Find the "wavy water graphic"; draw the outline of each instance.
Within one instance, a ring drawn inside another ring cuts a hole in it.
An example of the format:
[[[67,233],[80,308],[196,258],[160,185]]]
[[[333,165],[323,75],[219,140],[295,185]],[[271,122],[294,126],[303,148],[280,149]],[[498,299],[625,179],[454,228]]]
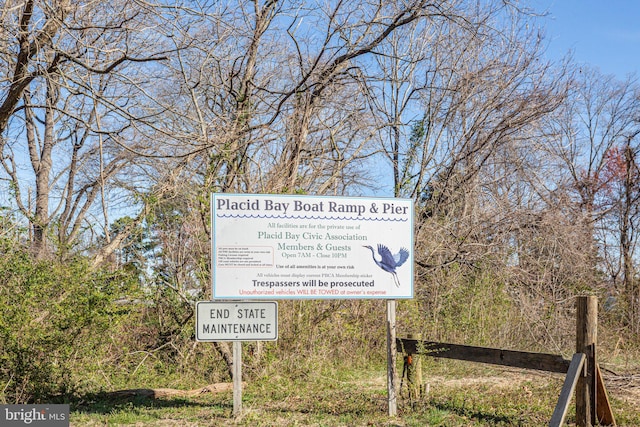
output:
[[[337,217],[331,216],[327,217],[323,216],[305,216],[307,215],[299,216],[273,215],[245,214],[216,214],[216,218],[246,219],[285,219],[290,220],[294,219],[309,220],[322,220],[345,221],[351,220],[358,221],[370,221],[393,222],[407,222],[409,219],[393,218],[367,218]]]

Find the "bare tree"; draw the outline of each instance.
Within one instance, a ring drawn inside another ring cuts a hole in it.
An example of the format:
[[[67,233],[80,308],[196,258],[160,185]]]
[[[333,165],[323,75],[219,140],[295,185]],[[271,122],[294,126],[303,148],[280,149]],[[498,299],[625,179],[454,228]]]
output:
[[[0,159],[15,196],[15,203],[33,226],[33,249],[38,257],[48,254],[47,241],[55,233],[55,241],[62,254],[75,244],[83,227],[91,227],[94,221],[86,221],[91,209],[99,199],[103,207],[104,230],[108,230],[107,197],[105,191],[134,161],[136,133],[141,127],[150,126],[152,113],[138,102],[144,97],[143,81],[138,73],[138,66],[160,60],[163,56],[153,52],[160,47],[151,36],[146,15],[129,2],[96,2],[89,4],[72,4],[67,1],[41,2],[37,0],[6,1],[2,9],[4,39],[0,50],[3,66],[0,71]],[[25,173],[25,163],[30,165],[32,174]]]
[[[183,6],[174,12],[165,9],[163,32],[174,42],[177,52],[168,63],[172,84],[157,89],[155,99],[170,113],[165,121],[172,129],[158,130],[162,154],[174,158],[161,164],[156,177],[162,181],[170,174],[201,189],[193,193],[200,208],[203,230],[208,229],[207,198],[209,192],[305,192],[314,194],[362,192],[366,167],[380,168],[380,162],[373,160],[380,151],[380,134],[390,127],[388,118],[381,120],[372,106],[383,82],[392,77],[383,66],[383,57],[399,63],[410,62],[416,74],[425,73],[418,86],[426,95],[412,94],[407,108],[420,109],[435,81],[429,81],[431,60],[439,63],[438,73],[454,72],[455,76],[437,75],[438,84],[449,78],[451,83],[434,90],[442,99],[437,115],[445,114],[446,103],[466,103],[465,99],[455,100],[461,90],[469,90],[458,73],[465,74],[456,61],[476,61],[481,55],[482,43],[475,41],[474,55],[465,55],[465,44],[479,36],[478,24],[468,22],[475,12],[464,2],[386,1],[307,3],[283,2],[230,2]],[[505,110],[509,101],[516,99],[520,104],[511,118],[505,113],[501,130],[507,129],[507,119],[519,126],[521,105],[533,104],[534,95],[525,101],[506,94],[535,74],[528,61],[521,66],[513,55],[508,65],[523,73],[515,83],[502,82],[504,92],[484,93],[504,77],[505,67],[498,69],[498,58],[485,65],[486,84],[476,92],[478,116],[483,107],[492,107],[491,96],[502,96]],[[413,176],[423,167],[430,167],[429,161],[412,161],[407,173],[412,195],[420,194],[427,178]],[[399,46],[406,34],[412,34],[419,45],[411,56]],[[460,124],[464,109],[460,106],[442,128],[450,131]],[[477,139],[486,120],[465,138],[469,145]],[[460,57],[447,53],[444,62],[439,62],[452,45]],[[428,45],[436,38],[437,47],[430,51]],[[544,96],[537,88],[529,93]],[[416,160],[428,151],[417,152]],[[229,353],[220,346],[224,358]],[[456,39],[466,33],[464,42]],[[407,121],[401,127],[406,133]]]
[[[495,216],[487,199],[492,184],[490,173],[503,153],[514,147],[513,154],[526,155],[522,148],[539,121],[560,106],[567,88],[563,72],[542,60],[542,37],[534,29],[533,18],[502,2],[490,2],[474,6],[451,3],[446,13],[421,25],[409,29],[388,43],[387,52],[393,52],[377,59],[381,73],[378,84],[371,86],[371,106],[379,120],[382,150],[392,171],[394,194],[414,198],[420,208],[417,242],[421,245],[418,264],[429,268],[463,262],[471,265],[491,251],[501,216]]]
[[[381,77],[380,73],[369,71],[376,57],[403,54],[389,51],[386,42],[401,29],[451,13],[456,2],[438,4],[416,1],[408,3],[371,1],[353,6],[340,1],[323,5],[280,2],[222,2],[208,8],[205,14],[193,14],[189,27],[181,24],[171,37],[181,46],[189,46],[172,64],[179,82],[179,93],[164,92],[164,106],[174,105],[175,121],[181,123],[183,156],[191,149],[204,162],[200,168],[206,167],[208,187],[223,191],[343,191],[345,183],[353,181],[353,167],[375,151],[366,147],[376,133],[364,96]],[[206,32],[217,35],[204,44],[199,41]]]
[[[572,92],[560,114],[551,123],[548,142],[543,148],[553,155],[552,161],[566,174],[558,174],[558,186],[568,194],[575,213],[581,217],[585,228],[591,237],[591,242],[581,250],[588,254],[588,262],[594,272],[592,281],[603,280],[609,283],[609,293],[622,293],[632,319],[635,272],[634,261],[637,238],[636,229],[638,196],[636,186],[636,151],[634,139],[637,135],[637,123],[635,119],[640,106],[637,97],[637,82],[631,77],[621,82],[612,76],[601,75],[597,70],[582,68],[577,75]],[[607,275],[599,280],[596,271],[602,271]]]

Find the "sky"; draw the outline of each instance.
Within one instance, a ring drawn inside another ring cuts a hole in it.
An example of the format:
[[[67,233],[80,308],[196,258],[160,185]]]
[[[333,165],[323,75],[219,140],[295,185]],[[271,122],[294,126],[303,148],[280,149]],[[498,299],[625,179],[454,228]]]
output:
[[[636,0],[531,0],[530,5],[537,11],[547,11],[550,15],[542,20],[549,45],[548,56],[555,61],[571,50],[575,61],[579,64],[585,64],[599,68],[604,74],[613,74],[621,80],[634,72],[640,79],[640,1]]]

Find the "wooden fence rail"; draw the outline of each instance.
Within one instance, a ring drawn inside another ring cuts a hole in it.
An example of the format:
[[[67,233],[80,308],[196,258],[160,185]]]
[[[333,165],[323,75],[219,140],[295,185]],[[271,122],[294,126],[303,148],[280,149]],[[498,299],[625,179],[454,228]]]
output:
[[[596,348],[597,326],[597,298],[593,296],[582,296],[577,298],[576,337],[576,351],[571,362],[558,355],[462,345],[403,338],[396,338],[397,349],[410,356],[418,354],[432,357],[452,359],[520,368],[567,374],[550,426],[560,426],[564,421],[571,395],[575,392],[576,400],[576,425],[588,427],[596,424],[605,425],[615,425],[615,420],[598,365]],[[411,360],[412,356],[404,359]]]
[[[528,369],[532,369],[558,373],[566,373],[571,362],[558,355],[491,348],[480,347],[447,343],[415,340],[411,339],[397,338],[397,348],[401,351],[408,354],[419,354],[433,357],[459,360]]]

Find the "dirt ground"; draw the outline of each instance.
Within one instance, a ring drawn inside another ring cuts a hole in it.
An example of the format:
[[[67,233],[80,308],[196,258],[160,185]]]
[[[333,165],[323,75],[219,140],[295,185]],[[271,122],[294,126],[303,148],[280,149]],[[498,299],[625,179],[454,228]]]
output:
[[[624,401],[634,404],[640,410],[640,373],[634,374],[611,374],[603,373],[605,385],[610,396],[614,396]]]
[[[564,378],[563,374],[555,374],[537,371],[533,371],[514,369],[506,371],[494,376],[481,376],[469,378],[447,379],[437,376],[424,379],[430,385],[441,385],[451,387],[459,387],[467,385],[478,384],[490,385],[497,388],[512,388],[518,384],[524,384],[528,382],[544,380],[552,377],[563,382]],[[640,373],[623,374],[605,370],[603,374],[606,389],[609,395],[631,403],[636,403],[640,409]]]
[[[508,369],[496,375],[478,376],[452,379],[439,376],[424,378],[428,392],[429,388],[442,387],[452,388],[467,387],[475,385],[488,385],[494,390],[502,388],[511,390],[516,387],[521,387],[523,392],[533,394],[528,388],[528,384],[553,380],[561,384],[564,380],[564,375],[537,371],[514,369]],[[640,410],[640,369],[630,373],[615,372],[605,368],[603,372],[603,377],[608,396],[610,401],[616,399]],[[616,413],[615,406],[612,402],[614,417]]]

